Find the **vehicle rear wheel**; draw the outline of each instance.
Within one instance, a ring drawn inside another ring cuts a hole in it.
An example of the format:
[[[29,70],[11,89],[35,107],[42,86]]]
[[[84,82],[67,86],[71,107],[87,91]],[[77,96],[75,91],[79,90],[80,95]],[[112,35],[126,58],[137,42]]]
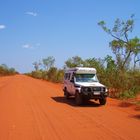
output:
[[[105,105],[106,103],[106,98],[101,98],[103,99],[99,99],[100,106],[101,105]]]
[[[76,105],[82,105],[83,103],[83,99],[80,93],[78,92],[76,92],[75,99]]]

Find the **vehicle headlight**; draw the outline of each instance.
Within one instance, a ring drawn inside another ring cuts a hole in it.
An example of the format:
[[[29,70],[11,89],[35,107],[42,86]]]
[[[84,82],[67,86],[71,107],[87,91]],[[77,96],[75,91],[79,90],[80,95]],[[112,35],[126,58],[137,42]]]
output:
[[[104,92],[106,91],[106,88],[105,87],[101,87],[101,91]]]

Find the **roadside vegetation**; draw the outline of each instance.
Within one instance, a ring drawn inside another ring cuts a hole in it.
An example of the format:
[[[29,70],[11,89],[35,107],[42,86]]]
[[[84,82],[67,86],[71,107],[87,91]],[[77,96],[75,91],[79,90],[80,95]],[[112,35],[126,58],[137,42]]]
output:
[[[133,37],[132,36],[131,34],[134,28],[134,15],[132,15],[128,20],[124,21],[120,19],[116,19],[114,23],[114,25],[111,29],[107,27],[105,21],[100,21],[98,24],[106,33],[112,37],[112,41],[109,42],[109,46],[112,51],[112,55],[108,55],[104,58],[94,58],[83,59],[79,56],[74,56],[65,61],[64,67],[63,69],[59,69],[55,67],[55,59],[52,55],[44,59],[40,62],[35,62],[33,63],[35,70],[27,74],[35,78],[37,78],[47,80],[54,82],[63,82],[64,71],[66,68],[77,67],[81,66],[84,67],[93,67],[97,69],[97,71],[98,79],[109,88],[109,91],[110,97],[120,98],[122,99],[126,99],[135,97],[139,92],[140,94],[140,40],[137,36]]]
[[[59,69],[53,65],[55,65],[55,58],[52,56],[50,56],[48,57],[41,60],[43,61],[35,62],[33,64],[35,70],[30,73],[27,73],[25,74],[35,78],[40,79],[47,80],[52,82],[61,83],[63,82],[64,71],[63,69]]]
[[[0,76],[4,76],[13,75],[17,74],[19,72],[15,72],[17,71],[13,68],[9,68],[6,64],[1,64],[0,67]]]

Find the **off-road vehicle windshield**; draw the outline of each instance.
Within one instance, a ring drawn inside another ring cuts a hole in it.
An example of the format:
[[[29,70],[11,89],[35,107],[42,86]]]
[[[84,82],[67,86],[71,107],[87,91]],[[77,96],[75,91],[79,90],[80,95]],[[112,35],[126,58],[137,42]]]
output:
[[[96,74],[75,74],[76,83],[77,82],[98,82],[98,80]]]

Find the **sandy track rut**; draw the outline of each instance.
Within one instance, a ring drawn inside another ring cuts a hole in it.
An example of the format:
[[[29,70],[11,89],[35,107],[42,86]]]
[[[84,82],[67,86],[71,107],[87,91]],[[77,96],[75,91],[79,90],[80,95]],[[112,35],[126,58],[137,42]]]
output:
[[[91,102],[84,106],[80,107],[75,106],[74,99],[66,100],[63,96],[61,85],[55,84],[34,79],[26,76],[20,75],[13,76],[0,78],[0,140],[86,140],[125,140],[140,140],[140,121],[139,117],[140,115],[140,111],[137,111],[132,108],[121,108],[116,100],[108,99],[108,102],[106,106],[99,106],[97,103]]]

